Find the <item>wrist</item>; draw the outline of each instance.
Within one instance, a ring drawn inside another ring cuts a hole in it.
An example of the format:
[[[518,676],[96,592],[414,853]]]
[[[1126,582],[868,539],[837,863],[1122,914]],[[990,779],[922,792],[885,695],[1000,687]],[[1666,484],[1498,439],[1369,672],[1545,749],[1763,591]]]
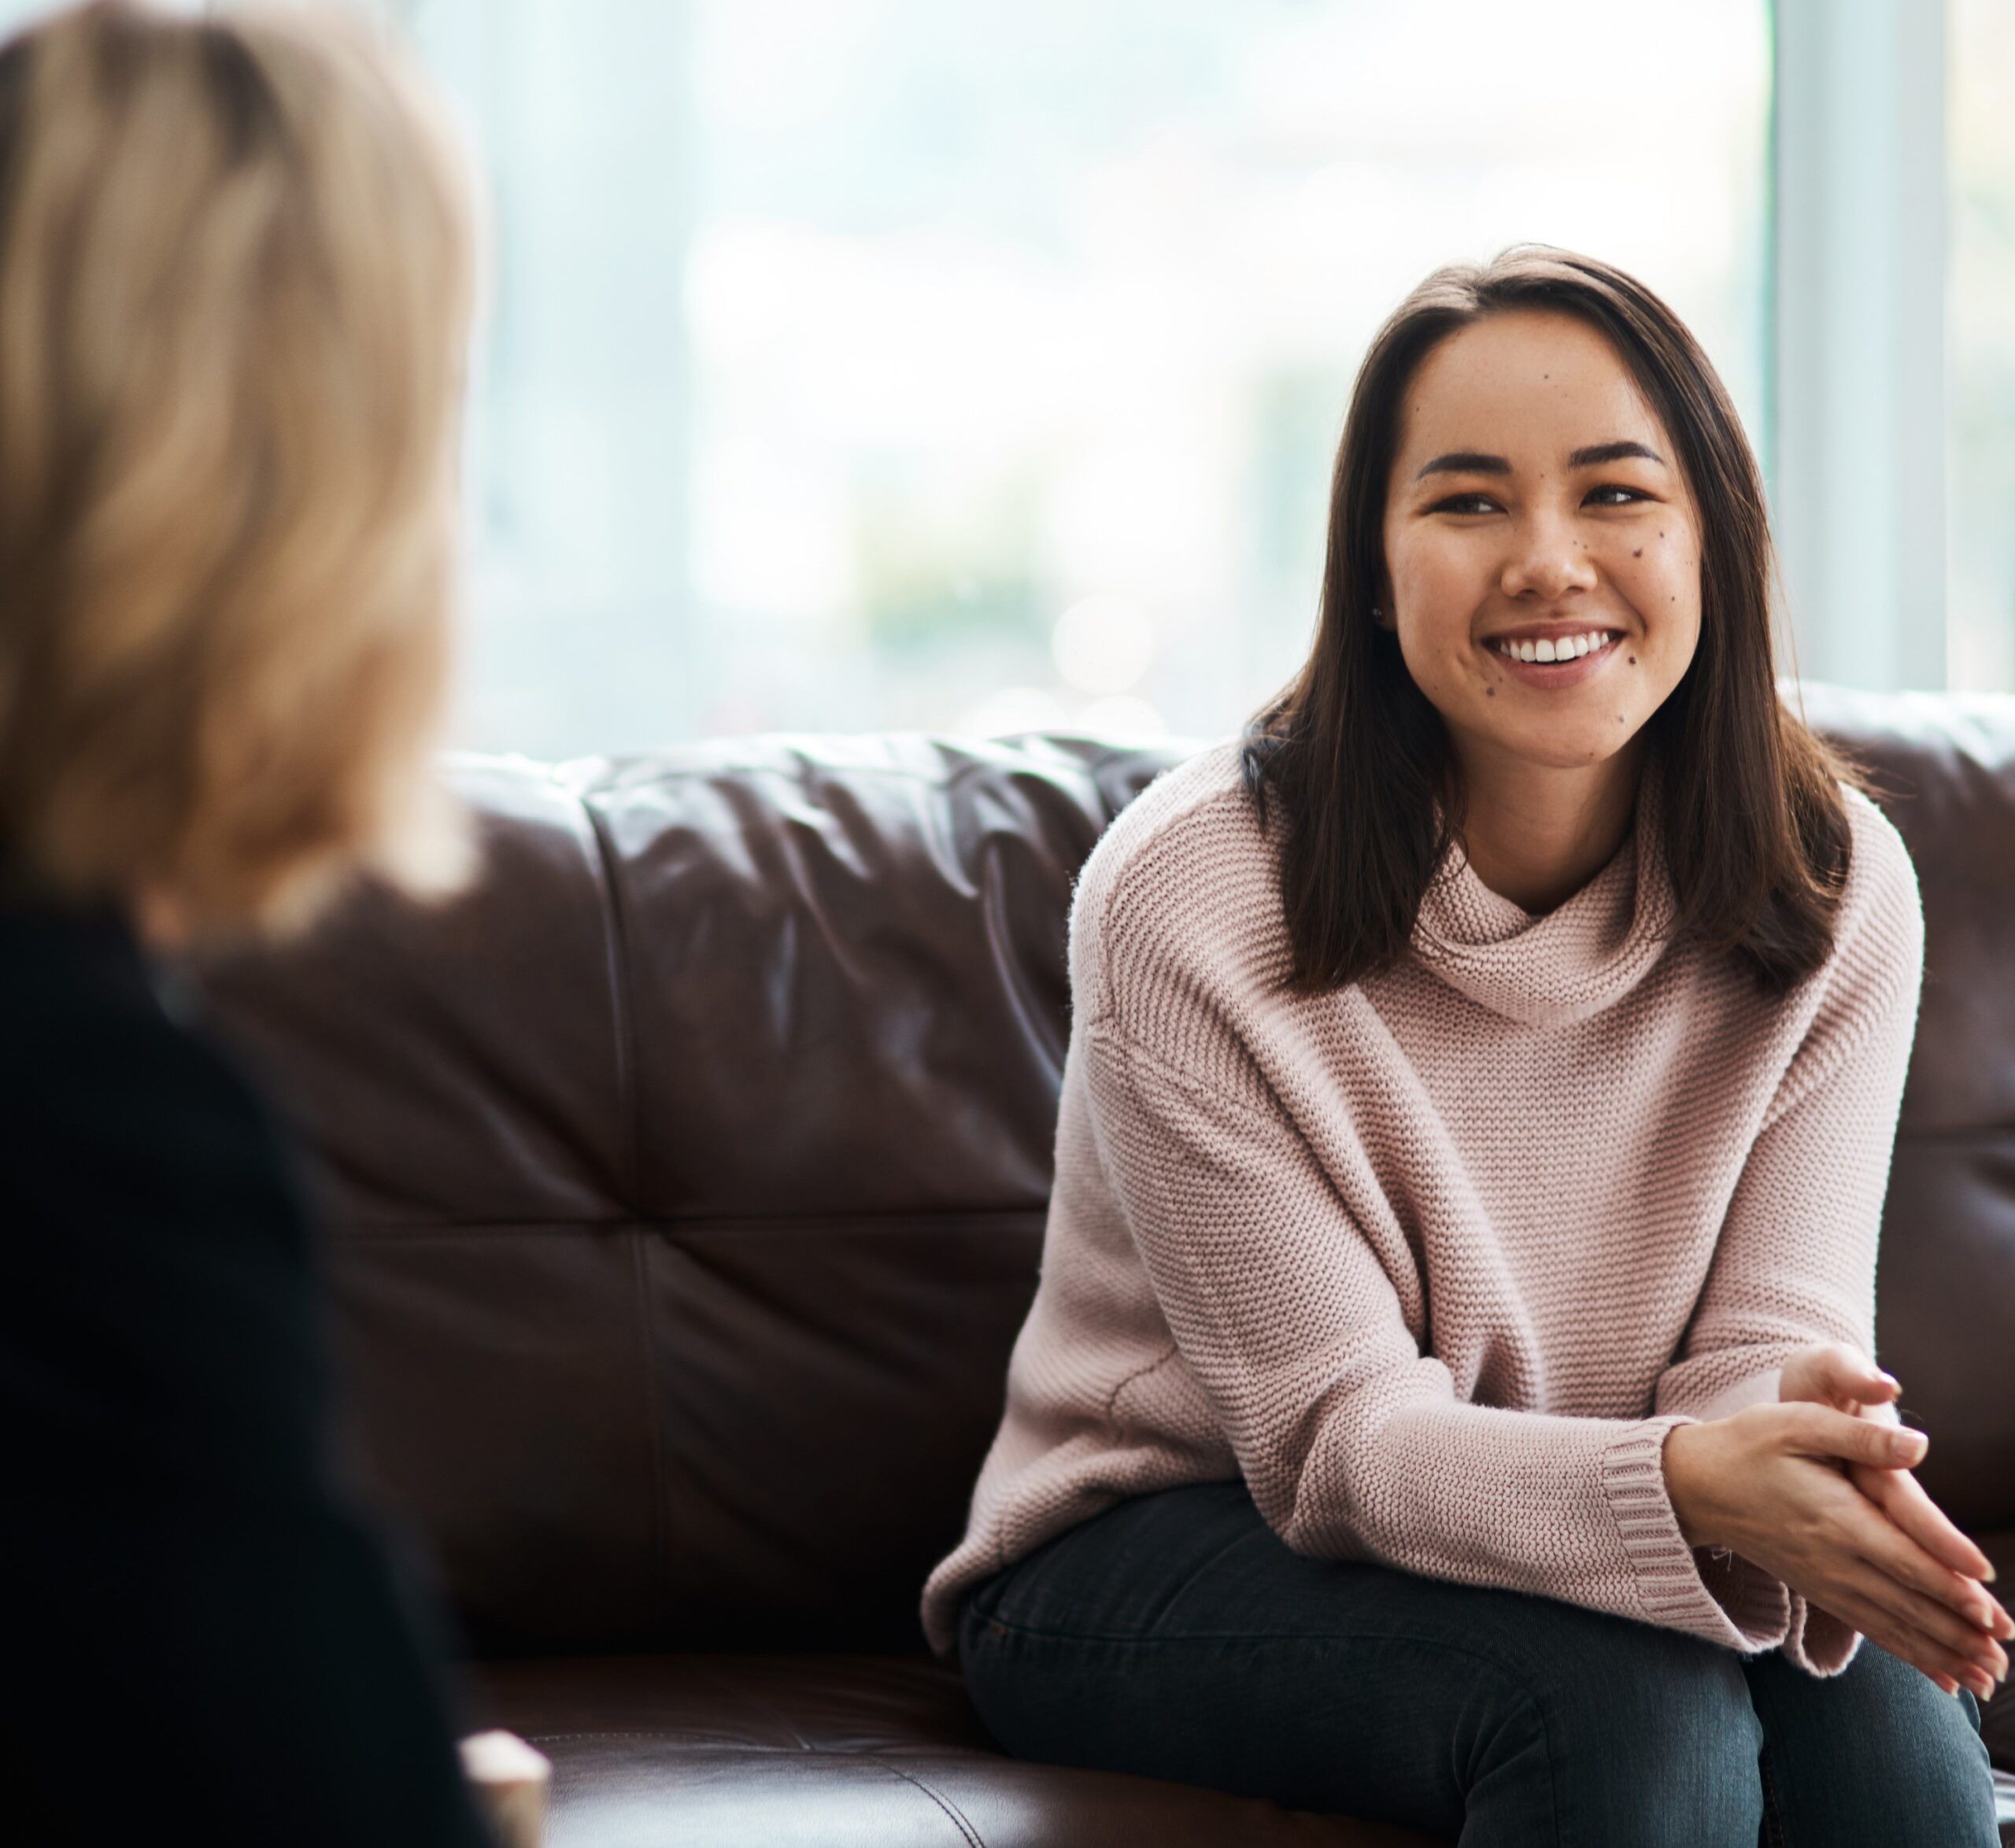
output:
[[[1702,1445],[1712,1441],[1705,1436],[1706,1427],[1696,1421],[1673,1425],[1668,1431],[1662,1448],[1661,1462],[1668,1497],[1683,1539],[1691,1547],[1704,1547],[1721,1543],[1704,1504]]]

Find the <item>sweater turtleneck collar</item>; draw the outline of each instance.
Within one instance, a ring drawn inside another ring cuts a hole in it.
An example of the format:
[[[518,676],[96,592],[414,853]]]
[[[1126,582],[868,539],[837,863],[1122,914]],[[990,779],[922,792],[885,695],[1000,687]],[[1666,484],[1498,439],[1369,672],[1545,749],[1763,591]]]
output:
[[[1412,953],[1450,986],[1499,1015],[1529,1025],[1565,1024],[1582,1020],[1617,1003],[1651,970],[1666,948],[1675,904],[1658,829],[1658,772],[1655,759],[1647,757],[1641,775],[1632,824],[1616,853],[1591,880],[1552,911],[1537,916],[1484,885],[1459,841],[1452,841],[1424,894],[1412,938]]]

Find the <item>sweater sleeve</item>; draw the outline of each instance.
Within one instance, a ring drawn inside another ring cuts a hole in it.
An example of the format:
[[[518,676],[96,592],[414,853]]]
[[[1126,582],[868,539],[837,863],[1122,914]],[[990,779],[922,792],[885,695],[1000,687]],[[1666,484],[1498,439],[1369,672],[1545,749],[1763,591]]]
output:
[[[1654,1407],[1710,1420],[1777,1397],[1781,1366],[1800,1347],[1840,1341],[1873,1358],[1876,1249],[1904,1083],[1916,1027],[1923,966],[1923,925],[1918,887],[1906,851],[1892,826],[1868,804],[1858,817],[1851,904],[1845,902],[1810,1026],[1777,1088],[1730,1200],[1711,1266],[1678,1358],[1659,1378]],[[1711,1587],[1747,1605],[1773,1599],[1786,1608],[1785,1654],[1814,1676],[1837,1675],[1854,1659],[1860,1633],[1739,1556],[1718,1550],[1702,1570]],[[1896,1423],[1894,1408],[1884,1405],[1869,1415]]]
[[[1477,1405],[1459,1399],[1449,1370],[1412,1338],[1392,1281],[1306,1140],[1290,1121],[1178,1070],[1108,1016],[1089,1021],[1084,1044],[1093,1133],[1114,1192],[1179,1352],[1205,1395],[1264,1517],[1288,1546],[1305,1554],[1375,1560],[1444,1580],[1542,1594],[1753,1652],[1780,1640],[1783,1604],[1747,1612],[1711,1595],[1673,1514],[1661,1467],[1664,1436],[1685,1413],[1625,1420],[1558,1416]]]

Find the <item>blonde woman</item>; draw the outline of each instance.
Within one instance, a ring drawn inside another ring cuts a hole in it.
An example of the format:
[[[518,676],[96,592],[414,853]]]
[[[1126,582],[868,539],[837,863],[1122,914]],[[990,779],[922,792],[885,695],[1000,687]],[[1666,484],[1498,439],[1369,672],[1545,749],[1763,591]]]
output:
[[[157,984],[156,957],[194,940],[298,924],[350,870],[368,863],[416,889],[451,886],[466,850],[421,776],[445,678],[456,428],[472,264],[464,179],[426,98],[363,24],[296,12],[207,17],[109,2],[63,10],[0,48],[0,1429],[5,1429],[6,1639],[0,1736],[10,1839],[131,1844],[191,1833],[209,1844],[472,1844],[482,1839],[460,1783],[431,1651],[376,1539],[333,1482],[324,1451],[327,1385],[301,1181],[282,1134],[238,1072]]]

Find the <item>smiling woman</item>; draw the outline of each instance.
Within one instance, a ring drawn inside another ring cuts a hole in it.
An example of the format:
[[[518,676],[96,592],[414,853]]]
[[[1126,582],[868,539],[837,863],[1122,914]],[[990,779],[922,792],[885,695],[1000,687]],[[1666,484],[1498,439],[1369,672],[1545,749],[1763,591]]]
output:
[[[1700,630],[1700,522],[1685,476],[1668,461],[1674,443],[1610,339],[1578,315],[1544,307],[1507,309],[1459,329],[1430,351],[1415,373],[1389,474],[1383,531],[1387,564],[1378,624],[1396,633],[1407,674],[1440,715],[1465,793],[1465,840],[1481,876],[1529,910],[1544,911],[1586,881],[1621,840],[1650,716],[1669,698],[1694,660]]]
[[[1992,1783],[1977,1724],[2015,1625],[1980,1581],[1991,1568],[1910,1476],[1924,1445],[1866,1413],[1888,1393],[1873,1362],[1875,1247],[1922,972],[1923,922],[1910,859],[1882,811],[1777,697],[1770,634],[1771,545],[1756,468],[1720,380],[1671,310],[1621,271],[1566,252],[1531,247],[1430,276],[1393,315],[1361,369],[1335,472],[1321,624],[1307,667],[1248,730],[1173,767],[1117,818],[1078,874],[1070,921],[1071,1015],[1044,1258],[965,1537],[924,1587],[922,1618],[1003,1745],[1021,1755],[1191,1781],[1488,1844],[1993,1843]]]
[[[1336,464],[1318,639],[1296,681],[1253,721],[1244,752],[1248,782],[1263,815],[1271,797],[1287,814],[1283,881],[1301,981],[1348,981],[1402,955],[1425,884],[1458,833],[1481,877],[1531,911],[1550,910],[1612,856],[1626,832],[1647,753],[1662,756],[1679,913],[1675,934],[1733,953],[1765,989],[1788,986],[1823,955],[1848,840],[1838,789],[1862,780],[1778,701],[1771,630],[1774,569],[1762,481],[1733,405],[1703,351],[1668,307],[1631,277],[1595,261],[1535,246],[1510,249],[1489,266],[1437,271],[1395,313],[1366,353]],[[1571,664],[1558,665],[1558,639],[1601,636]]]

